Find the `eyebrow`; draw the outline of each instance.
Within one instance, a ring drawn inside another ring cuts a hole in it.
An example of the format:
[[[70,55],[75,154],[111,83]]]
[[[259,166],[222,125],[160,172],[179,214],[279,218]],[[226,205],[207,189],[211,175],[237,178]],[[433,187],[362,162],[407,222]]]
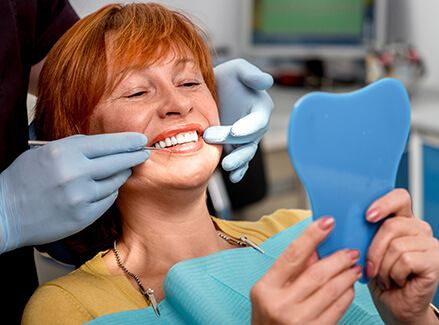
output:
[[[195,68],[197,68],[200,72],[201,73],[200,67],[196,64],[196,60],[192,58],[184,57],[179,59],[174,63],[174,67],[176,68],[183,67],[187,64],[193,64]],[[122,75],[126,75],[130,72],[138,70],[135,68],[141,66],[136,64],[135,65],[127,67],[123,69],[116,74],[116,80]],[[120,82],[119,82],[113,87],[113,91],[119,86]]]
[[[182,58],[178,60],[174,65],[175,67],[179,66],[183,66],[187,64],[187,63],[191,63],[195,65],[196,66],[197,66],[195,60],[191,58]]]

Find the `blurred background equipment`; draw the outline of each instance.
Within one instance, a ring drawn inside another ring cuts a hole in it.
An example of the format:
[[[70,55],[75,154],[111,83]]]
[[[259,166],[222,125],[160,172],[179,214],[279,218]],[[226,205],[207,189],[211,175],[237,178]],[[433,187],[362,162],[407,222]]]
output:
[[[423,62],[418,51],[412,46],[402,43],[392,43],[379,48],[371,49],[373,50],[366,56],[366,68],[367,66],[366,83],[372,83],[380,79],[388,77],[395,78],[403,83],[409,93],[414,91],[425,71],[424,63]]]
[[[244,0],[243,5],[243,54],[257,61],[262,59],[279,84],[297,86],[303,85],[319,88],[330,82],[356,83],[365,81],[364,59],[372,47],[382,47],[386,40],[387,8],[386,2],[381,0],[248,0]]]
[[[245,42],[245,52],[251,55],[261,55],[273,57],[294,57],[300,59],[338,57],[356,58],[363,58],[372,44],[385,42],[386,8],[384,1],[362,0],[244,0],[243,34]]]

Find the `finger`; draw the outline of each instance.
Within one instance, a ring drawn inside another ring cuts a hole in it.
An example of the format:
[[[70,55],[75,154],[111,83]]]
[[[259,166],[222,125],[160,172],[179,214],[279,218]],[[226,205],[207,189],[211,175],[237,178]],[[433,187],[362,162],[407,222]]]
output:
[[[395,239],[390,242],[388,249],[383,257],[383,259],[377,274],[380,280],[385,287],[389,289],[391,282],[391,277],[390,273],[394,266],[397,261],[402,258],[403,255],[412,252],[420,252],[425,250],[425,242],[420,242],[425,240],[421,239],[417,236],[407,236],[405,237],[400,237]],[[398,277],[398,284],[406,283],[402,279],[404,271],[400,269],[401,273]]]
[[[114,203],[117,198],[119,191],[117,190],[105,197],[97,201],[96,201],[89,205],[85,213],[87,215],[88,221],[89,222],[86,226],[87,226],[103,215]]]
[[[251,108],[251,112],[245,116],[235,122],[232,126],[231,131],[231,135],[238,138],[253,139],[260,137],[265,133],[268,128],[268,126],[272,110],[272,108],[267,110],[267,105],[272,106],[272,102],[271,104],[267,104],[263,102],[258,102],[253,104]]]
[[[237,68],[238,76],[241,82],[247,86],[255,90],[265,90],[271,87],[274,81],[271,75],[263,72],[258,68],[245,60],[239,60],[241,61]]]
[[[353,286],[351,286],[330,306],[322,313],[317,318],[316,324],[337,324],[346,312],[349,307],[354,299],[355,295],[355,291]]]
[[[324,312],[332,307],[347,291],[351,291],[355,282],[362,277],[362,269],[360,265],[353,266],[355,267],[345,269],[339,273],[322,286],[308,299],[307,308],[310,308],[310,315],[312,319],[317,318]],[[337,306],[340,308],[335,308],[337,311],[336,315],[343,315],[343,310],[345,306],[343,303],[343,306]]]
[[[316,249],[317,245],[321,243],[330,233],[334,226],[334,219],[331,217],[324,217],[315,221],[305,229],[303,233],[295,240],[291,243],[275,262],[263,278],[266,283],[275,287],[282,287],[291,281],[301,273],[310,256],[312,256]]]
[[[305,265],[305,268],[308,268],[309,267],[320,260],[318,254],[316,250],[309,258]]]
[[[392,214],[399,215],[397,216],[413,217],[411,206],[411,198],[409,193],[404,189],[394,189],[380,198],[373,202],[369,207],[366,212],[366,219],[370,222],[377,222],[387,217]]]
[[[223,169],[227,171],[232,171],[237,169],[247,164],[254,156],[257,150],[258,146],[252,142],[239,147],[234,150],[223,159],[222,164]]]
[[[85,180],[82,179],[74,182],[66,189],[66,196],[69,200],[66,204],[75,206],[80,205],[90,205],[102,200],[114,194],[126,181],[130,177],[132,173],[131,169],[127,169],[100,181],[95,181],[91,179]]]
[[[229,178],[232,183],[236,183],[240,182],[246,173],[249,167],[249,164],[247,163],[235,170],[230,172],[229,177]]]
[[[107,178],[103,180],[97,181],[96,184],[97,185],[96,190],[95,201],[101,200],[116,191],[125,183],[132,173],[132,169],[126,169],[126,170]]]
[[[143,147],[147,144],[147,139],[144,134],[133,132],[122,132],[124,133],[103,134],[87,136],[75,137],[66,138],[58,141],[68,140],[70,145],[74,145],[77,148],[82,151],[84,155],[90,159],[123,152],[130,152],[141,149]]]
[[[413,275],[418,279],[422,279],[424,280],[421,286],[418,280],[418,290],[427,289],[432,288],[434,283],[434,288],[436,287],[438,268],[439,266],[437,262],[439,256],[435,252],[430,254],[420,251],[413,251],[411,252],[407,252],[401,255],[401,258],[397,260],[390,271],[390,278],[396,282],[400,287],[404,287],[409,279],[413,279]]]
[[[78,212],[76,217],[73,221],[77,222],[78,224],[85,221],[90,223],[82,225],[85,227],[103,214],[113,203],[116,200],[119,188],[123,185],[130,176],[132,172],[130,168],[126,170],[103,180],[97,182],[90,179],[84,185],[84,180],[76,181],[67,188],[65,190],[66,206],[74,206]]]
[[[432,269],[431,264],[435,270],[436,270],[439,265],[436,261],[438,256],[437,249],[437,240],[432,237],[428,238],[410,237],[402,237],[392,242],[380,268],[378,272],[378,276],[387,289],[389,288],[392,280],[401,287],[404,287],[409,277],[414,275],[423,276],[424,270]]]
[[[389,248],[390,243],[398,237],[417,236],[431,236],[431,227],[425,222],[414,218],[410,219],[403,217],[395,217],[385,220],[376,233],[369,247],[367,254],[367,264],[366,275],[370,278],[375,277],[380,267],[386,252]]]
[[[150,152],[141,150],[127,153],[113,154],[90,160],[89,172],[91,176],[94,180],[100,180],[105,179],[144,162],[149,158]]]
[[[262,94],[264,100],[254,104],[250,109],[250,113],[238,120],[232,126],[213,126],[206,129],[203,134],[203,139],[209,143],[223,143],[240,144],[247,143],[251,141],[259,140],[268,129],[269,122],[273,107],[273,103],[270,97],[266,94]]]
[[[293,293],[296,301],[303,301],[327,285],[330,280],[353,266],[358,261],[360,254],[358,250],[342,250],[322,259],[307,269],[301,274],[291,283],[289,292]],[[327,287],[335,292],[337,289],[331,286]]]
[[[235,144],[237,139],[234,139],[230,132],[231,132],[231,126],[213,126],[206,129],[203,134],[203,138],[205,142],[215,144],[224,144],[228,143]]]
[[[262,130],[257,135],[256,133],[244,135],[240,135],[232,134],[232,126],[212,126],[205,130],[203,134],[203,138],[205,142],[213,144],[245,144],[260,139],[262,135],[266,130]]]

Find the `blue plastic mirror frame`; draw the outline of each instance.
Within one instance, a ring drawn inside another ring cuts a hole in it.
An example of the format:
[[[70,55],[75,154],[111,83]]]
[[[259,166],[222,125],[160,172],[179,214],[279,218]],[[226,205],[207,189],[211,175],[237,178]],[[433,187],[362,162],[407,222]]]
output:
[[[410,102],[404,86],[397,80],[388,78],[380,80],[359,90],[350,93],[338,94],[316,92],[303,96],[295,105],[291,115],[288,133],[288,151],[294,167],[308,194],[314,218],[332,215],[335,219],[335,229],[318,248],[319,257],[324,257],[338,250],[347,248],[360,250],[360,264],[364,268],[367,249],[380,224],[371,224],[365,220],[365,212],[371,203],[394,188],[398,166],[406,145],[410,128]],[[363,275],[360,281],[364,283],[369,280]]]

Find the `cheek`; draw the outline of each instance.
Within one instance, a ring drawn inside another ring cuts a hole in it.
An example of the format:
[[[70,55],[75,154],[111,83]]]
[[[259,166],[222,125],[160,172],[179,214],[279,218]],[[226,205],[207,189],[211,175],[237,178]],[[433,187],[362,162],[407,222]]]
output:
[[[217,106],[210,93],[209,91],[209,95],[208,98],[204,101],[204,105],[200,107],[204,107],[203,113],[205,117],[208,121],[210,126],[213,126],[220,125],[219,114],[219,110]]]
[[[127,110],[128,106],[124,108],[120,107],[108,107],[104,108],[97,108],[93,113],[89,120],[88,131],[89,134],[109,133],[126,132],[144,132],[146,123],[147,117],[143,112]]]
[[[94,113],[93,113],[89,119],[87,129],[87,134],[95,134],[104,133],[105,124],[102,118],[101,118]]]
[[[215,106],[216,110],[214,114],[212,114],[211,120],[211,124],[212,126],[216,126],[220,125],[219,114],[218,110]]]

